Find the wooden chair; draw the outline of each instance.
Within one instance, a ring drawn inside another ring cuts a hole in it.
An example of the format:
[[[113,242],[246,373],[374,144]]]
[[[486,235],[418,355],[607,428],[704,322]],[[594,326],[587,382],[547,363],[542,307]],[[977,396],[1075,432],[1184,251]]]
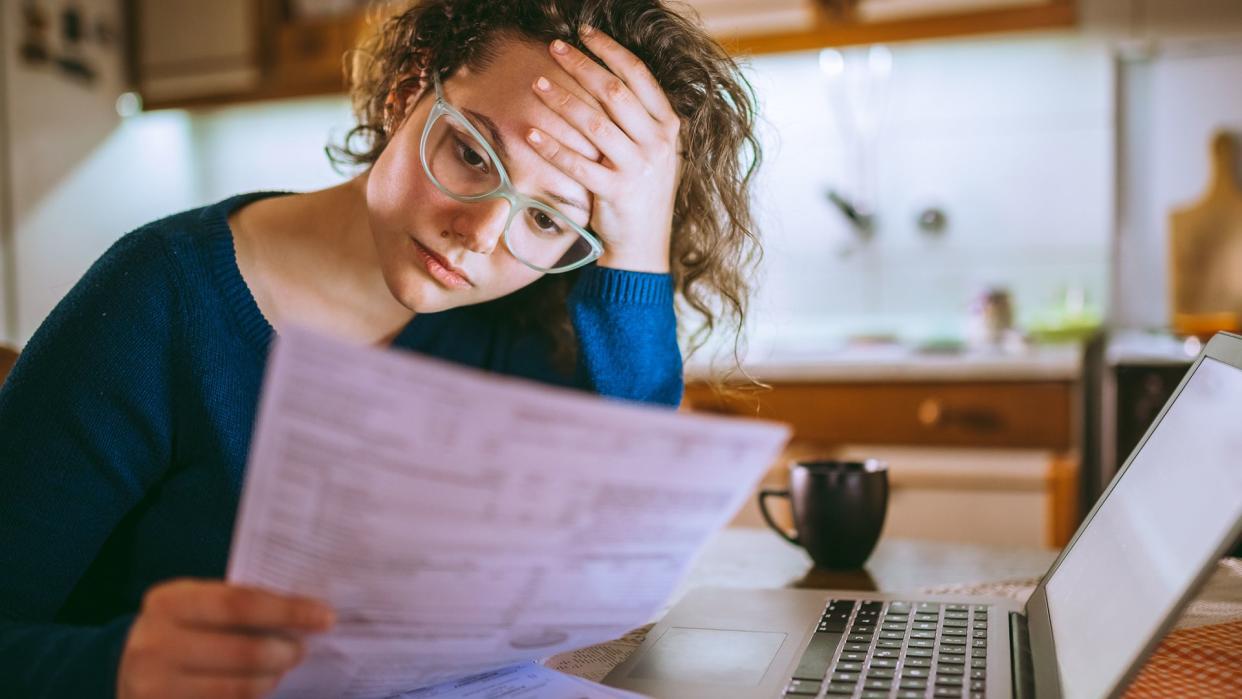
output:
[[[16,361],[19,355],[18,350],[4,345],[0,345],[0,385],[3,385],[3,383]]]

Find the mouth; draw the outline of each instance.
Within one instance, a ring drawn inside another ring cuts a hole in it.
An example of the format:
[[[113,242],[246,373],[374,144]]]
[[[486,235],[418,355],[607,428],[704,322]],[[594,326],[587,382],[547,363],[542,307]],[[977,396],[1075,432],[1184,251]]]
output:
[[[426,270],[433,280],[446,288],[455,289],[471,288],[474,284],[465,273],[453,266],[444,258],[411,237],[411,241],[414,245],[416,251]]]

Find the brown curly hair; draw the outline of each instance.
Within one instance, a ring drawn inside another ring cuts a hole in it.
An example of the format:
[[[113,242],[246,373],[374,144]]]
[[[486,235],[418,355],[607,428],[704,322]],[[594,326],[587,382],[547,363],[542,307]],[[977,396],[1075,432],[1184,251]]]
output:
[[[329,154],[337,164],[370,165],[377,160],[395,129],[390,94],[418,94],[433,74],[445,78],[464,66],[483,71],[494,58],[496,39],[505,35],[543,43],[559,38],[585,51],[577,32],[584,24],[600,29],[631,51],[648,66],[682,121],[683,169],[673,211],[670,269],[680,303],[702,321],[686,337],[689,354],[697,350],[718,326],[732,331],[734,363],[739,355],[751,284],[749,276],[762,255],[750,208],[750,183],[762,157],[755,133],[756,107],[753,90],[736,63],[703,29],[657,0],[424,0],[396,14],[390,14],[346,61],[356,124],[339,146],[329,147]],[[577,346],[564,304],[576,274],[546,275],[520,291],[482,306],[501,317],[543,331],[561,367],[572,366]]]

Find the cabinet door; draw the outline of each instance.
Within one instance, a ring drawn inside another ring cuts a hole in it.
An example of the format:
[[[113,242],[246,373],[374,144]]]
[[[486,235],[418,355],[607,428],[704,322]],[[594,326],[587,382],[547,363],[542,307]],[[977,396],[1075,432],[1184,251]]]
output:
[[[860,21],[885,21],[915,19],[975,12],[1037,7],[1053,4],[1050,0],[857,0],[855,14]]]
[[[260,5],[253,0],[137,0],[135,4],[136,17],[135,48],[139,89],[148,104],[220,95],[243,94],[258,87],[262,78],[259,45]]]
[[[812,30],[818,19],[816,2],[812,0],[689,0],[688,4],[697,12],[702,23],[709,33],[718,37],[731,37],[768,35]]]

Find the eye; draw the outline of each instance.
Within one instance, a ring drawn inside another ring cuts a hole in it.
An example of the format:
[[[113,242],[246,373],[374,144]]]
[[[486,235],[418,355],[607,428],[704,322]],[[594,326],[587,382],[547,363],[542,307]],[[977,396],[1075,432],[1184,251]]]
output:
[[[489,163],[487,157],[483,154],[477,151],[472,145],[457,137],[456,142],[456,148],[459,159],[469,167],[485,173],[490,171]]]
[[[564,232],[564,228],[561,226],[560,222],[545,212],[539,209],[531,208],[529,212],[530,217],[540,232],[558,235]]]

